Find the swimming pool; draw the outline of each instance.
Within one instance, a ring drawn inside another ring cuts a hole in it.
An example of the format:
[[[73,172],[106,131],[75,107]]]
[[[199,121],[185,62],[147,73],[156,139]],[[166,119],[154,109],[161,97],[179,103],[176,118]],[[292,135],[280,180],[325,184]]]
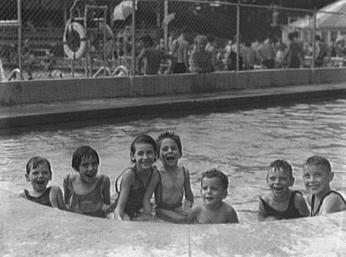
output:
[[[95,148],[100,156],[100,163],[99,172],[107,174],[113,183],[123,169],[130,165],[129,154],[129,147],[134,137],[140,133],[147,133],[155,137],[164,130],[172,130],[182,137],[183,149],[183,156],[181,163],[188,167],[192,175],[192,187],[196,197],[199,198],[199,180],[201,172],[213,167],[218,167],[227,173],[230,179],[230,189],[227,201],[233,205],[239,213],[240,221],[256,221],[256,216],[258,196],[264,193],[267,189],[265,182],[266,167],[274,160],[280,158],[286,159],[293,163],[296,180],[294,188],[304,191],[301,174],[301,166],[305,159],[314,154],[320,154],[330,159],[335,173],[335,178],[332,184],[334,188],[345,194],[346,190],[346,118],[346,99],[336,99],[311,103],[243,110],[229,112],[225,111],[170,117],[143,119],[139,118],[125,123],[106,123],[78,128],[61,128],[27,132],[15,135],[0,135],[0,180],[7,182],[13,182],[19,189],[29,186],[25,180],[25,165],[28,159],[35,155],[40,155],[49,159],[52,165],[53,173],[53,183],[62,186],[62,179],[69,172],[73,172],[71,165],[72,154],[77,147],[83,144],[88,144]],[[114,191],[114,182],[111,189]]]

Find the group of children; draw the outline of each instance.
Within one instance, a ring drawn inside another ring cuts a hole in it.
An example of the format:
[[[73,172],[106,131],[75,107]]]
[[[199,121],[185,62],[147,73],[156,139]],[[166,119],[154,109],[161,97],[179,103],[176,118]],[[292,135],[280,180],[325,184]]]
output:
[[[119,220],[161,220],[177,223],[238,223],[238,215],[234,208],[223,200],[228,196],[228,177],[218,169],[212,169],[202,173],[200,193],[203,201],[200,205],[194,206],[194,196],[191,189],[189,170],[178,163],[182,155],[182,144],[179,136],[170,132],[163,132],[156,141],[151,136],[143,134],[136,137],[130,146],[130,158],[133,165],[122,172],[116,180],[115,185],[117,195],[115,201],[111,201],[110,186],[110,180],[108,176],[98,174],[99,157],[96,151],[89,146],[81,146],[74,153],[72,159],[72,167],[76,172],[65,177],[63,183],[64,194],[58,186],[47,186],[52,177],[51,165],[47,159],[39,157],[34,157],[29,160],[26,166],[26,180],[32,184],[32,190],[25,190],[20,194],[27,199],[41,204],[73,212],[99,217],[109,217]],[[289,189],[294,183],[292,167],[287,161],[277,160],[270,164],[267,173],[266,180],[270,191],[259,198],[259,220],[278,219],[287,219],[320,215],[345,210],[346,202],[342,195],[331,189],[330,184],[333,178],[330,162],[326,158],[319,156],[311,156],[305,163],[303,169],[303,178],[305,186],[309,193],[307,197],[307,203],[301,192]],[[158,168],[156,164],[156,157],[160,160]],[[155,199],[154,204],[152,200],[153,194]]]

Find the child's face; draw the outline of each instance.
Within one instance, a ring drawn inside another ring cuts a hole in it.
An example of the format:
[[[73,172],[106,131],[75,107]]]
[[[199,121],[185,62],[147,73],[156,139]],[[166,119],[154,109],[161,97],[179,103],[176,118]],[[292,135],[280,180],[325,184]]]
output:
[[[201,190],[201,194],[203,199],[204,204],[207,206],[216,206],[220,204],[223,200],[223,199],[227,197],[227,190],[225,190],[222,186],[220,179],[216,177],[210,178],[204,177],[202,180]]]
[[[151,144],[143,143],[137,143],[139,144],[135,144],[135,149],[134,153],[131,154],[131,158],[136,164],[137,169],[140,170],[146,170],[151,168],[155,161],[155,153],[154,148]]]
[[[179,158],[180,160],[181,154],[178,145],[175,140],[174,140],[170,138],[166,138],[162,140],[159,152],[159,155],[160,159],[165,166],[168,165],[166,166],[172,167],[177,166],[178,162]]]
[[[81,162],[79,166],[79,171],[80,177],[84,182],[89,183],[93,183],[95,180],[97,175],[98,169],[98,164],[97,159],[93,156],[90,156],[82,158]]]
[[[205,48],[207,43],[205,42],[207,41],[200,40],[196,42],[196,50],[201,51],[203,51]]]
[[[289,193],[289,187],[291,187],[292,186],[294,182],[294,178],[290,176],[281,168],[279,170],[271,168],[268,171],[266,180],[268,185],[274,196],[281,197],[282,197]]]
[[[35,169],[31,169],[29,174],[26,174],[26,180],[31,183],[34,191],[39,192],[43,192],[46,190],[47,186],[47,185],[52,178],[52,175],[50,170],[49,169],[48,165],[41,163]]]
[[[329,171],[328,171],[327,167],[326,167],[322,165],[310,165],[312,166],[305,165],[303,169],[303,178],[305,186],[308,191],[313,194],[317,194],[323,192],[324,192],[330,189],[330,185],[329,185],[333,178],[333,173]]]

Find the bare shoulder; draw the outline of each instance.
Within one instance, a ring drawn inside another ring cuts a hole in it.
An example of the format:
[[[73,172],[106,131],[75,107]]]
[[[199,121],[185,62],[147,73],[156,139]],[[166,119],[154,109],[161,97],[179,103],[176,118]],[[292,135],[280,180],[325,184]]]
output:
[[[228,223],[237,223],[239,222],[237,213],[235,209],[231,205],[224,203],[224,212],[227,216]]]
[[[324,202],[325,205],[329,205],[338,206],[343,207],[341,206],[346,206],[346,203],[343,197],[338,193],[332,193],[325,197]]]
[[[272,200],[272,196],[271,192],[267,192],[267,193],[259,197],[261,199],[267,203],[271,201]]]
[[[55,194],[62,193],[62,191],[60,187],[56,186],[51,186],[51,192],[50,190],[51,194],[54,193]]]
[[[24,189],[20,191],[19,194],[20,197],[26,198],[25,191]]]
[[[101,174],[100,176],[99,174],[99,179],[103,181],[102,182],[103,184],[107,184],[108,183],[109,184],[110,183],[110,179],[107,175]]]

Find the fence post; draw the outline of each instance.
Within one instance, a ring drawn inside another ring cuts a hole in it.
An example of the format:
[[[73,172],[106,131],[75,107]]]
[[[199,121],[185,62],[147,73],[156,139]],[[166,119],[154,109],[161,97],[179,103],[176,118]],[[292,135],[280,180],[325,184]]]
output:
[[[132,0],[132,41],[131,39],[132,43],[132,66],[133,72],[135,75],[136,69],[136,63],[135,46],[135,16],[136,0]]]
[[[168,48],[168,23],[164,22],[164,41],[165,49],[167,52]],[[164,0],[164,19],[162,20],[166,20],[166,19],[168,15],[168,0]]]
[[[315,67],[315,63],[316,47],[316,39],[315,41],[316,33],[316,13],[317,15],[316,7],[313,12],[313,29],[312,33],[313,31],[312,42],[313,46],[312,59],[311,68],[313,71]]]
[[[239,70],[239,66],[240,62],[239,60],[240,56],[240,1],[238,0],[237,9],[237,18],[236,27],[236,46],[237,50],[236,57],[236,72],[240,71]]]
[[[20,74],[19,75],[22,80],[22,59],[21,55],[22,55],[21,51],[22,47],[22,25],[21,8],[21,0],[18,0],[17,8],[18,14],[17,21],[18,19],[18,66]]]

